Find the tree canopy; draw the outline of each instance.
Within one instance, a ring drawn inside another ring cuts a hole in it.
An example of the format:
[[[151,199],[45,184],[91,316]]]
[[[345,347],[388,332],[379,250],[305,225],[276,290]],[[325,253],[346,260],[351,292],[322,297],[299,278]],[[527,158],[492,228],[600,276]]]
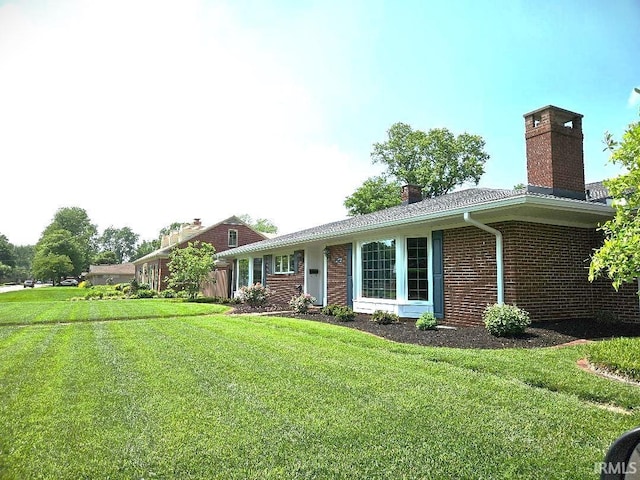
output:
[[[635,282],[640,276],[640,219],[638,212],[640,205],[640,122],[634,122],[628,126],[620,142],[616,142],[608,132],[605,137],[606,147],[612,151],[610,161],[625,168],[626,172],[616,177],[604,182],[614,200],[615,216],[601,227],[605,237],[603,245],[592,256],[589,275],[590,281],[602,276],[607,276],[616,290],[624,283]]]
[[[484,164],[490,157],[484,150],[485,143],[481,136],[464,133],[456,136],[446,128],[435,128],[427,132],[412,129],[410,125],[401,122],[393,124],[387,132],[387,141],[372,144],[371,162],[383,165],[385,169],[381,177],[371,177],[351,196],[347,197],[345,203],[350,215],[365,213],[385,208],[394,202],[400,203],[400,185],[407,184],[421,186],[424,199],[445,194],[465,183],[477,184],[484,172]],[[351,205],[361,205],[368,201],[377,205],[364,211]],[[391,186],[397,186],[397,200],[391,201]],[[388,199],[380,203],[379,198]]]
[[[98,244],[102,252],[112,252],[115,256],[115,263],[121,263],[130,261],[135,255],[139,235],[133,232],[130,227],[116,228],[110,226],[104,230],[98,241]]]
[[[52,221],[44,230],[38,243],[38,245],[51,233],[57,231],[64,230],[70,233],[73,237],[80,255],[78,259],[70,258],[74,265],[74,272],[79,272],[86,271],[97,250],[97,226],[91,222],[86,211],[79,207],[64,207],[57,210]]]
[[[381,176],[369,178],[350,196],[345,200],[344,204],[348,211],[348,215],[352,216],[370,213],[398,205],[402,202],[400,192],[401,186],[399,181],[389,180]]]
[[[271,220],[264,218],[259,218],[254,221],[249,214],[243,214],[238,216],[238,218],[258,232],[267,233],[277,234],[278,228]]]
[[[188,242],[188,246],[183,248],[174,248],[170,254],[170,260],[168,264],[168,268],[170,273],[166,280],[169,287],[173,289],[187,292],[189,298],[196,298],[204,281],[208,280],[210,275],[214,268],[214,260],[215,248],[210,244],[196,241],[194,242]]]

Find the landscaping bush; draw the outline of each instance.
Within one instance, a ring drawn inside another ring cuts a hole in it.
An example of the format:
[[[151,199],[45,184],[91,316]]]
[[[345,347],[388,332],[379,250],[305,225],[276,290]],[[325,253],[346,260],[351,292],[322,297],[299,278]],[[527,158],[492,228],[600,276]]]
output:
[[[333,311],[333,316],[338,320],[344,322],[353,321],[355,318],[355,313],[350,307],[346,306],[337,306]]]
[[[289,302],[289,306],[297,313],[307,313],[311,305],[317,300],[309,294],[304,293],[293,297]]]
[[[418,319],[416,322],[416,327],[420,330],[431,330],[436,329],[437,325],[437,320],[434,314],[430,312],[424,312]]]
[[[261,307],[266,305],[271,294],[271,291],[260,283],[257,283],[251,286],[243,286],[238,293],[238,297],[240,301],[249,305],[254,308]]]
[[[176,293],[173,289],[167,288],[160,293],[160,296],[163,298],[174,298],[176,297]]]
[[[84,299],[87,300],[102,299],[104,295],[102,291],[91,289],[85,294]]]
[[[92,283],[89,281],[83,281],[78,284],[78,288],[90,288],[92,287]]]
[[[390,324],[398,322],[399,318],[397,314],[380,310],[376,310],[372,315],[371,320],[372,321],[379,324]]]
[[[528,312],[519,308],[515,305],[499,304],[494,304],[486,307],[483,314],[483,321],[489,333],[495,336],[504,336],[520,334],[524,332],[526,328],[531,322]]]
[[[146,299],[153,298],[157,297],[157,292],[153,290],[145,289],[139,289],[136,294],[131,296],[130,298]]]
[[[331,316],[335,316],[336,312],[341,308],[343,308],[339,305],[334,304],[330,304],[325,306],[321,309],[321,314]]]

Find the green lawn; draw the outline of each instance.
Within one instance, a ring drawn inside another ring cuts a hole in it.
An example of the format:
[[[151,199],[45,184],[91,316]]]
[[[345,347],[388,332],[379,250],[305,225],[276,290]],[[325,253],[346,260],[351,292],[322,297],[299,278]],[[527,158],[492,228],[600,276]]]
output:
[[[0,478],[241,478],[408,478],[597,478],[593,464],[601,461],[610,443],[621,433],[637,425],[640,420],[640,388],[599,378],[575,368],[576,360],[585,356],[585,346],[560,349],[481,351],[428,348],[393,343],[348,328],[293,319],[204,315],[125,321],[63,323],[0,327]],[[633,409],[628,414],[602,408],[609,403]]]
[[[103,300],[79,301],[69,301],[74,297],[83,297],[88,290],[74,287],[44,287],[0,294],[0,325],[22,325],[26,324],[124,319],[156,318],[170,316],[189,316],[224,312],[229,308],[219,305],[182,302],[170,299]]]

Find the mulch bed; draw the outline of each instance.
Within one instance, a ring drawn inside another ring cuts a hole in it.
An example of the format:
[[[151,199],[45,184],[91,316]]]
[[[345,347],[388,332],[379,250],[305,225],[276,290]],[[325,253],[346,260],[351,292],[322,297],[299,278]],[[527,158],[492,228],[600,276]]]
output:
[[[306,314],[297,314],[290,312],[288,306],[272,305],[258,309],[253,309],[245,305],[237,305],[231,314],[240,314],[244,313],[296,318],[333,324],[356,329],[398,342],[428,346],[489,349],[549,347],[561,345],[579,340],[597,340],[618,337],[640,337],[640,323],[620,323],[597,321],[590,319],[565,320],[553,322],[532,323],[523,335],[511,337],[495,337],[489,334],[483,326],[465,327],[421,331],[416,328],[414,319],[402,319],[398,323],[387,325],[380,325],[371,321],[369,315],[357,314],[353,322],[341,322],[330,316],[322,315],[317,308]]]

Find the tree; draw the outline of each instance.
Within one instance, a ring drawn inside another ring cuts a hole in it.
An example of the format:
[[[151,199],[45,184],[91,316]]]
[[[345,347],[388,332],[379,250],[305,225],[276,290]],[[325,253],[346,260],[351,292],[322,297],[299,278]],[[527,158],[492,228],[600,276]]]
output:
[[[640,205],[640,122],[636,122],[629,125],[620,142],[616,142],[608,132],[605,136],[605,142],[612,153],[610,159],[612,163],[621,165],[626,169],[625,173],[604,182],[614,200],[613,204],[615,211],[614,217],[602,225],[600,229],[604,232],[604,244],[594,252],[590,263],[589,279],[592,281],[599,277],[606,275],[612,282],[613,287],[617,290],[624,283],[635,282],[640,276],[640,219],[638,212]]]
[[[84,270],[88,269],[89,263],[97,251],[97,229],[96,225],[92,224],[87,213],[84,209],[77,207],[63,207],[58,210],[54,216],[51,224],[44,229],[41,238],[53,231],[60,230],[65,230],[71,233],[76,240],[77,245],[81,255],[79,266],[74,263],[74,270]]]
[[[188,224],[190,223],[180,222],[174,222],[168,226],[161,229],[159,233],[159,238],[161,239],[164,235],[168,235],[172,232],[177,231],[179,231],[182,226],[190,225]]]
[[[465,133],[456,136],[446,128],[431,129],[427,132],[412,129],[407,123],[394,123],[387,132],[388,139],[380,143],[374,143],[371,154],[372,162],[384,165],[385,169],[383,176],[388,177],[402,184],[409,184],[421,186],[424,199],[446,194],[454,188],[468,182],[477,184],[484,171],[484,164],[490,157],[484,150],[485,143],[482,137]],[[370,182],[370,191],[375,184],[384,189],[372,192],[372,198],[385,195],[387,184]]]
[[[154,240],[145,240],[140,243],[137,248],[131,260],[131,261],[139,259],[160,248],[160,242],[159,238]]]
[[[345,199],[344,204],[348,211],[349,216],[360,215],[377,211],[401,204],[400,183],[394,180],[388,180],[381,176],[369,178],[350,196]]]
[[[107,251],[103,251],[99,253],[95,256],[93,260],[93,264],[98,265],[109,265],[116,264],[120,263],[115,252],[108,250]]]
[[[68,256],[49,253],[37,252],[34,258],[32,270],[35,278],[43,279],[44,280],[51,279],[54,285],[61,279],[69,275],[73,272],[74,266]]]
[[[110,251],[114,253],[116,260],[114,263],[121,263],[130,261],[135,254],[139,235],[133,232],[129,227],[117,228],[110,226],[104,230],[98,241],[98,245],[103,252]]]
[[[39,241],[35,248],[34,265],[34,273],[35,269],[36,258],[40,262],[42,262],[42,258],[50,255],[63,256],[67,257],[72,265],[71,271],[65,274],[79,275],[82,272],[84,267],[83,252],[78,244],[77,237],[67,230],[61,229],[48,231]]]
[[[243,214],[238,216],[238,218],[258,232],[267,233],[277,234],[278,228],[271,220],[264,218],[258,218],[257,220],[253,221],[252,217],[248,214]]]
[[[170,260],[168,264],[168,268],[170,273],[166,280],[170,288],[177,290],[185,290],[190,298],[196,298],[204,281],[208,279],[210,274],[214,268],[214,260],[215,248],[210,244],[196,241],[194,242],[189,242],[187,247],[181,248],[174,248],[170,254]]]
[[[16,257],[15,250],[14,246],[10,243],[5,235],[0,234],[0,263],[1,263],[9,267],[14,267],[16,264]]]

